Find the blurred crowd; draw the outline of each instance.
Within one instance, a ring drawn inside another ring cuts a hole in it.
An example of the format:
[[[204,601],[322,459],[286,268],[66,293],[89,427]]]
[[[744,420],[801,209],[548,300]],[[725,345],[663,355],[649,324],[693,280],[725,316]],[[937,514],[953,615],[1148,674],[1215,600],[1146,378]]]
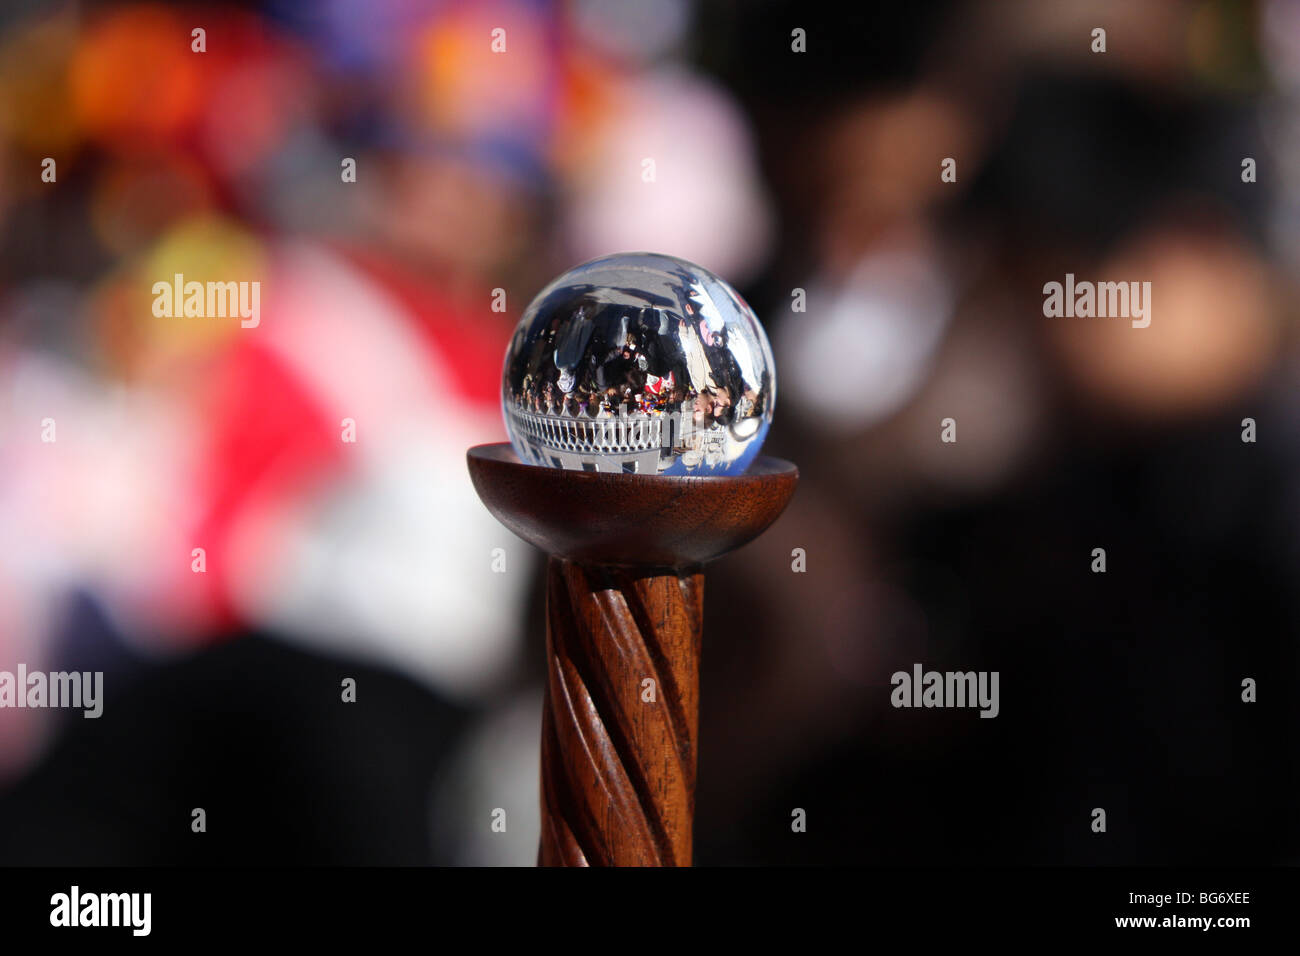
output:
[[[767,451],[797,461],[803,477],[794,505],[764,538],[709,571],[696,834],[699,862],[1176,862],[1300,858],[1297,612],[1300,456],[1295,334],[1300,228],[1300,2],[978,0],[884,5],[611,0],[267,0],[240,4],[68,3],[9,5],[0,20],[0,669],[104,670],[107,702],[100,722],[31,710],[0,713],[0,859],[36,862],[205,860],[215,853],[267,861],[529,863],[534,856],[541,671],[540,562],[477,503],[464,467],[466,447],[504,439],[499,390],[505,344],[530,297],[563,268],[612,251],[655,250],[696,262],[742,289],[772,337],[779,396]],[[1005,700],[996,722],[889,708],[889,674],[913,665],[1001,669]],[[1151,325],[1043,316],[1042,286],[1067,274],[1152,282]],[[152,287],[180,273],[189,281],[260,281],[261,322],[156,316]],[[195,851],[186,823],[206,792],[237,805],[244,835]],[[1111,840],[1089,842],[1088,810],[1114,807]],[[357,711],[340,714],[339,681],[360,673]],[[1266,687],[1254,712],[1238,700],[1246,676]],[[519,823],[500,835],[487,826],[497,806]],[[178,836],[143,838],[175,811]],[[1107,574],[1088,573],[1092,548],[1108,549]],[[790,833],[791,808],[808,809],[808,833]],[[791,572],[793,548],[806,549],[807,573]],[[71,793],[106,793],[96,809]]]

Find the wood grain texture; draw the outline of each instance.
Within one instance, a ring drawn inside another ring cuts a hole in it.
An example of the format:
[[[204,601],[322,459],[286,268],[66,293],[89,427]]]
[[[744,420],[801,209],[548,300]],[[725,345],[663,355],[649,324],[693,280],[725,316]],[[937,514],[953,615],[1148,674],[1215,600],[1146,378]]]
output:
[[[793,463],[761,456],[745,474],[734,476],[673,476],[571,471],[520,463],[508,443],[475,446],[468,451],[468,466],[475,489],[489,510],[508,528],[546,553],[589,564],[649,567],[695,567],[745,544],[766,529],[781,514],[797,486],[798,472]]]
[[[740,476],[688,477],[569,471],[522,464],[507,443],[470,448],[467,463],[476,491],[492,513],[516,534],[551,555],[547,573],[547,684],[542,739],[542,830],[540,865],[690,865],[692,847],[704,563],[751,541],[777,518],[792,496],[799,476],[795,465],[764,457]],[[653,681],[654,700],[646,699],[646,680]]]
[[[689,866],[694,802],[703,576],[699,572],[682,576],[587,567],[553,557],[548,565],[548,671],[542,745],[542,832],[539,863],[545,865]]]

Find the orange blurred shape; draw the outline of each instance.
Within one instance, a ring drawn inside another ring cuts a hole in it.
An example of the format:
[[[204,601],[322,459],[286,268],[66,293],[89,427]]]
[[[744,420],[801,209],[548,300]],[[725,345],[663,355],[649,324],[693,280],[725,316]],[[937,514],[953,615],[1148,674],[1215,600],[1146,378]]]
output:
[[[1079,280],[1151,282],[1148,328],[1134,328],[1129,318],[1045,318],[1072,380],[1096,401],[1148,419],[1175,418],[1220,408],[1259,383],[1277,354],[1281,331],[1274,280],[1267,266],[1234,229],[1164,223],[1147,230]]]
[[[200,25],[194,16],[183,19],[165,7],[137,4],[110,13],[88,31],[75,56],[70,75],[75,111],[89,133],[107,144],[127,151],[148,149],[175,137],[193,120],[199,108],[203,53],[191,52],[191,30]]]
[[[489,3],[456,8],[435,20],[415,45],[420,66],[423,106],[436,128],[468,136],[486,129],[509,129],[514,123],[535,124],[540,100],[544,100],[551,67],[544,26],[525,5]],[[504,52],[493,52],[493,41],[506,44]]]
[[[73,113],[67,79],[67,70],[76,46],[76,25],[72,17],[61,16],[23,24],[5,37],[0,47],[0,128],[8,139],[30,150],[56,154],[74,144],[78,137],[78,127]]]
[[[624,77],[596,57],[587,55],[581,48],[574,48],[561,60],[557,104],[557,131],[550,145],[554,160],[565,169],[575,168],[593,152],[593,143],[598,137],[599,132],[619,107],[619,84]]]

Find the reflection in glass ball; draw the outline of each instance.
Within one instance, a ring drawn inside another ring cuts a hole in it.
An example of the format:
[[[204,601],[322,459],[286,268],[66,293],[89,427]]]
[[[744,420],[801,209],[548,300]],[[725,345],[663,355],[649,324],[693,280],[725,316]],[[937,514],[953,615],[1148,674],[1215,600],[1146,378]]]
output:
[[[566,272],[543,289],[527,308],[512,338],[503,370],[502,399],[505,423],[516,454],[526,463],[578,470],[678,475],[740,474],[757,455],[770,425],[775,399],[774,367],[769,343],[752,310],[729,285],[699,266],[666,255],[630,253],[599,258]]]

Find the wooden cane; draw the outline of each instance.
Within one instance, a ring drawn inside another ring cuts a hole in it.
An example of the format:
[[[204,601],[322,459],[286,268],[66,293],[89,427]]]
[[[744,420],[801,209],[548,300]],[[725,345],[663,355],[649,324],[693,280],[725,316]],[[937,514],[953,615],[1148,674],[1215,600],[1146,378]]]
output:
[[[540,866],[602,865],[686,866],[691,864],[703,591],[703,564],[756,538],[780,515],[796,488],[798,473],[794,464],[762,457],[743,475],[695,477],[575,471],[522,464],[507,443],[471,447],[467,459],[473,484],[489,510],[510,530],[547,553],[547,678],[542,733]]]

